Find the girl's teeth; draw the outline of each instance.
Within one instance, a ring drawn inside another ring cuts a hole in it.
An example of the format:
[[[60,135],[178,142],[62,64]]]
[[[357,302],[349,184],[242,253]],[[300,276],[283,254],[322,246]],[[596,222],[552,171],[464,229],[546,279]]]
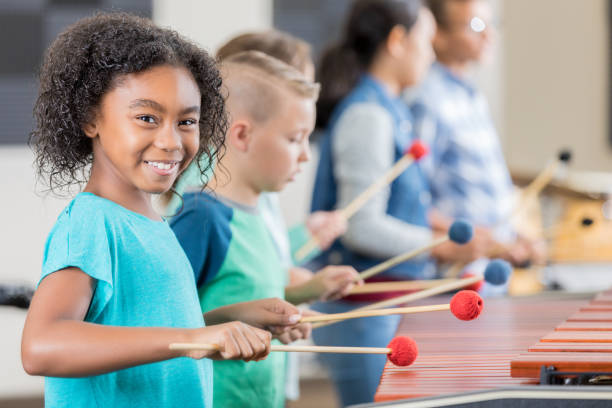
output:
[[[147,162],[151,165],[160,169],[164,170],[168,170],[173,167],[173,164],[168,163],[156,162]]]

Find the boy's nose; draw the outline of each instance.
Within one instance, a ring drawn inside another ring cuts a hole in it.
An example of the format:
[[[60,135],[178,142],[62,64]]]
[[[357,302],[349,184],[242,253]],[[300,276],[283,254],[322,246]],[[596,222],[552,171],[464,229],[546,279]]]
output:
[[[311,152],[310,145],[308,140],[305,140],[303,144],[303,145],[299,159],[300,162],[306,162],[310,160],[311,158]]]

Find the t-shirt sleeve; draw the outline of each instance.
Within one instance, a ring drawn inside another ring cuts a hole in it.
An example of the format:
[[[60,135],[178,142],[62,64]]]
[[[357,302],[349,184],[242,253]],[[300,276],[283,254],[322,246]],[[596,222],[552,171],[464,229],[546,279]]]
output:
[[[96,208],[90,208],[85,205],[78,203],[65,209],[58,219],[47,240],[44,254],[41,281],[50,274],[71,267],[78,268],[96,281],[96,287],[89,309],[87,320],[92,321],[100,314],[113,295],[113,254],[116,249],[113,240],[113,230],[107,224],[103,211]]]
[[[172,221],[171,226],[192,267],[196,283],[198,288],[210,281],[216,276],[221,267],[226,256],[231,238],[231,231],[229,225],[231,218],[231,210],[223,212],[218,208],[210,208],[216,205],[205,199],[196,200],[194,205],[186,206]]]
[[[288,231],[288,234],[291,252],[292,257],[294,264],[304,263],[313,258],[321,252],[318,248],[310,252],[307,257],[298,261],[295,259],[296,254],[312,237],[308,229],[304,223],[303,223],[292,226]]]
[[[394,165],[394,154],[393,123],[390,114],[378,105],[367,103],[354,105],[346,110],[339,120],[334,130],[332,149],[334,157],[334,174],[337,184],[338,208],[343,208],[375,182]],[[358,212],[349,219],[346,233],[340,238],[343,244],[353,251],[369,256],[386,258],[398,255],[426,244],[431,240],[431,231],[423,227],[407,223],[386,213],[391,192],[390,187],[386,186],[366,202]]]

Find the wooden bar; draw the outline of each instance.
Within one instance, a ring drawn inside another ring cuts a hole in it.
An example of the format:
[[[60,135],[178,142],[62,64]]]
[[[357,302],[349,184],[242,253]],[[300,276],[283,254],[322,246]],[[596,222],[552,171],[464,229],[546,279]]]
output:
[[[567,320],[569,322],[579,322],[577,321],[586,322],[612,322],[612,312],[578,312],[571,315]]]
[[[612,331],[596,331],[598,332],[590,331],[556,331],[547,334],[541,338],[541,342],[571,342],[612,343]]]
[[[511,373],[512,377],[524,377],[539,378],[541,366],[553,366],[560,371],[589,372],[595,371],[608,372],[612,372],[612,353],[582,352],[530,352],[519,356],[513,359],[511,363]]]
[[[555,328],[556,331],[612,331],[612,322],[565,322]]]
[[[612,352],[612,343],[602,343],[582,342],[578,343],[574,342],[539,342],[529,347],[528,352],[597,352],[601,353],[608,352]]]

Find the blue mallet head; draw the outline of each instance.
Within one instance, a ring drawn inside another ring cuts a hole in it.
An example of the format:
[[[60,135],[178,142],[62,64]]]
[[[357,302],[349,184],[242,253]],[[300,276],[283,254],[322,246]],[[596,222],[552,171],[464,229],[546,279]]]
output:
[[[473,235],[473,228],[471,224],[465,221],[461,220],[456,220],[451,226],[448,232],[448,235],[451,241],[458,244],[465,244],[471,240]]]
[[[494,260],[490,261],[485,270],[484,275],[485,281],[491,284],[496,286],[500,285],[505,284],[508,280],[512,271],[510,264],[506,261],[499,259]]]

